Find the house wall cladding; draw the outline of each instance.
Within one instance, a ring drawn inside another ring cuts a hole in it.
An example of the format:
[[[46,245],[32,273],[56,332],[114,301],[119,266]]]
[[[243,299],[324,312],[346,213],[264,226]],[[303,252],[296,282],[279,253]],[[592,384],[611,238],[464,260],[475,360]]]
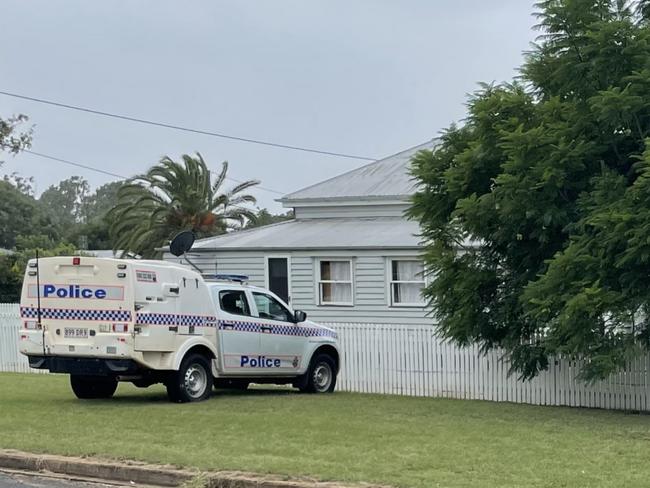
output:
[[[432,320],[424,307],[392,307],[388,306],[387,259],[416,255],[415,251],[343,251],[324,250],[320,251],[296,251],[290,252],[276,251],[208,252],[194,255],[189,259],[204,272],[227,274],[241,274],[249,276],[251,285],[265,287],[265,256],[289,256],[291,263],[291,279],[290,294],[292,307],[307,312],[309,318],[319,322],[401,324],[431,324]],[[354,306],[318,306],[317,264],[319,259],[336,259],[351,259],[353,271]],[[170,255],[165,255],[165,260],[177,262],[181,261]]]
[[[585,407],[650,412],[650,391],[648,383],[650,368],[650,355],[638,359],[628,365],[626,369],[603,381],[590,385],[577,381],[576,376],[581,364],[579,360],[559,359],[551,362],[550,369],[531,381],[521,382],[514,376],[508,376],[508,363],[501,360],[501,353],[497,350],[484,355],[480,354],[476,346],[462,348],[436,338],[434,327],[421,325],[394,325],[363,323],[329,323],[338,332],[342,354],[342,366],[337,385],[338,391],[496,401],[542,405]],[[43,372],[28,367],[26,358],[18,353],[17,342],[21,323],[17,304],[0,304],[0,371],[19,372]]]

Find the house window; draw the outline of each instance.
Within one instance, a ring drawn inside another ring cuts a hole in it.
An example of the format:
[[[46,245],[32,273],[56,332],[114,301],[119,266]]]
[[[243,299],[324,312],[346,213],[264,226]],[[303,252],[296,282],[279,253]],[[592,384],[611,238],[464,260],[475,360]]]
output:
[[[395,259],[390,261],[390,288],[391,306],[424,306],[425,304],[422,296],[422,292],[425,285],[424,274],[424,269],[422,261],[417,260]]]
[[[321,260],[319,263],[319,296],[321,305],[353,305],[352,280],[352,261],[348,260]]]

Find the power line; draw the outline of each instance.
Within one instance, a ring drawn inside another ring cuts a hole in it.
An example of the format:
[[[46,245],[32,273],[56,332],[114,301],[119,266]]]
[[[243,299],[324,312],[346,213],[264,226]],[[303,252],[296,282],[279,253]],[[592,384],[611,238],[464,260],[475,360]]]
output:
[[[77,167],[82,168],[118,178],[123,180],[127,180],[130,178],[114,173],[110,172],[97,168],[63,159],[44,154],[30,150],[24,149],[23,151],[30,154],[43,158],[63,163]]]
[[[6,96],[77,111],[139,123],[187,132],[250,143],[286,149],[352,159],[372,161],[376,161],[376,158],[315,149],[300,146],[290,145],[236,136],[206,130],[190,128],[182,126],[135,117],[112,113],[89,108],[22,95],[4,91],[0,91],[0,94]]]
[[[43,158],[55,161],[77,167],[93,171],[125,180],[131,179],[128,177],[107,171],[94,167],[60,158],[26,149],[22,151]],[[256,185],[254,188],[282,195],[287,193]],[[236,179],[227,176],[226,179],[239,183],[244,183],[244,181]],[[211,174],[215,174],[212,171],[208,170]]]
[[[74,162],[64,159],[55,157],[41,153],[36,152],[28,149],[23,149],[24,152],[40,157],[51,160],[82,168],[104,174],[112,176],[122,180],[129,180],[130,178],[118,174],[105,171],[98,168],[79,163]],[[238,205],[230,205],[231,208],[238,208],[244,210],[250,211],[251,209]]]

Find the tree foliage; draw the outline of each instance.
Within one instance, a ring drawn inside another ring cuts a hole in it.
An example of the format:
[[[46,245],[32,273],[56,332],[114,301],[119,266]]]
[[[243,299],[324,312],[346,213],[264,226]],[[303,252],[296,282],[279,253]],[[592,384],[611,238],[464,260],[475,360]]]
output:
[[[97,188],[95,192],[87,195],[82,202],[82,211],[84,222],[73,227],[66,235],[68,241],[76,243],[79,249],[87,249],[104,250],[113,248],[113,242],[110,233],[110,229],[112,222],[109,213],[111,209],[117,205],[118,201],[118,191],[124,185],[124,181],[113,181],[105,184]]]
[[[0,153],[4,152],[15,155],[21,151],[30,147],[32,139],[32,129],[31,127],[21,132],[20,128],[28,119],[27,115],[20,114],[4,119],[0,117]],[[3,160],[0,160],[0,165],[2,165]]]
[[[0,181],[0,248],[11,249],[15,246],[19,236],[32,235],[46,236],[48,239],[55,240],[59,238],[59,231],[54,223],[47,213],[43,211],[38,202],[32,197],[23,193],[7,181]]]
[[[85,209],[90,190],[88,182],[82,177],[78,176],[73,176],[64,180],[60,181],[57,185],[53,185],[43,192],[39,199],[42,205],[49,210],[55,221],[59,225],[69,228],[75,225],[86,221]]]
[[[253,211],[241,205],[255,203],[255,197],[243,192],[256,185],[257,181],[246,181],[227,191],[221,192],[228,170],[228,163],[224,162],[221,170],[214,180],[201,154],[195,156],[183,155],[181,163],[165,157],[145,174],[137,177],[118,190],[118,203],[108,216],[112,219],[111,233],[114,238],[114,250],[121,250],[147,257],[157,256],[156,248],[165,244],[177,233],[184,230],[191,230],[199,237],[206,237],[226,232],[229,228],[244,226],[246,220],[254,217]]]
[[[267,208],[262,208],[255,213],[252,219],[251,219],[246,223],[245,228],[254,228],[268,225],[285,221],[290,220],[294,218],[294,214],[292,210],[287,212],[283,214],[273,214],[269,212]]]
[[[420,185],[409,214],[421,223],[428,270],[437,277],[425,290],[439,320],[441,334],[462,344],[477,342],[485,349],[504,347],[514,370],[527,379],[547,368],[550,356],[562,354],[587,360],[580,377],[590,380],[602,378],[622,367],[628,360],[650,348],[650,289],[647,285],[650,268],[650,30],[646,4],[609,0],[546,0],[538,3],[540,41],[529,52],[516,82],[483,86],[469,99],[466,123],[445,130],[435,151],[422,151],[413,158],[413,173]]]

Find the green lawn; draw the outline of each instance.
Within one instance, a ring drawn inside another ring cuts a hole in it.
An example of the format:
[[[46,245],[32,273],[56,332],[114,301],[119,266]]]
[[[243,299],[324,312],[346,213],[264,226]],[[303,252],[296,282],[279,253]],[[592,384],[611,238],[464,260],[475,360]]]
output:
[[[168,403],[162,387],[139,390],[127,384],[120,385],[114,399],[107,401],[78,401],[72,396],[66,376],[0,374],[0,447],[50,453],[132,459],[210,469],[231,469],[335,480],[380,482],[405,487],[650,487],[650,416],[627,415],[622,413],[464,401],[339,393],[327,396],[313,396],[278,390],[255,390],[244,393],[217,393],[208,402],[181,405]]]

